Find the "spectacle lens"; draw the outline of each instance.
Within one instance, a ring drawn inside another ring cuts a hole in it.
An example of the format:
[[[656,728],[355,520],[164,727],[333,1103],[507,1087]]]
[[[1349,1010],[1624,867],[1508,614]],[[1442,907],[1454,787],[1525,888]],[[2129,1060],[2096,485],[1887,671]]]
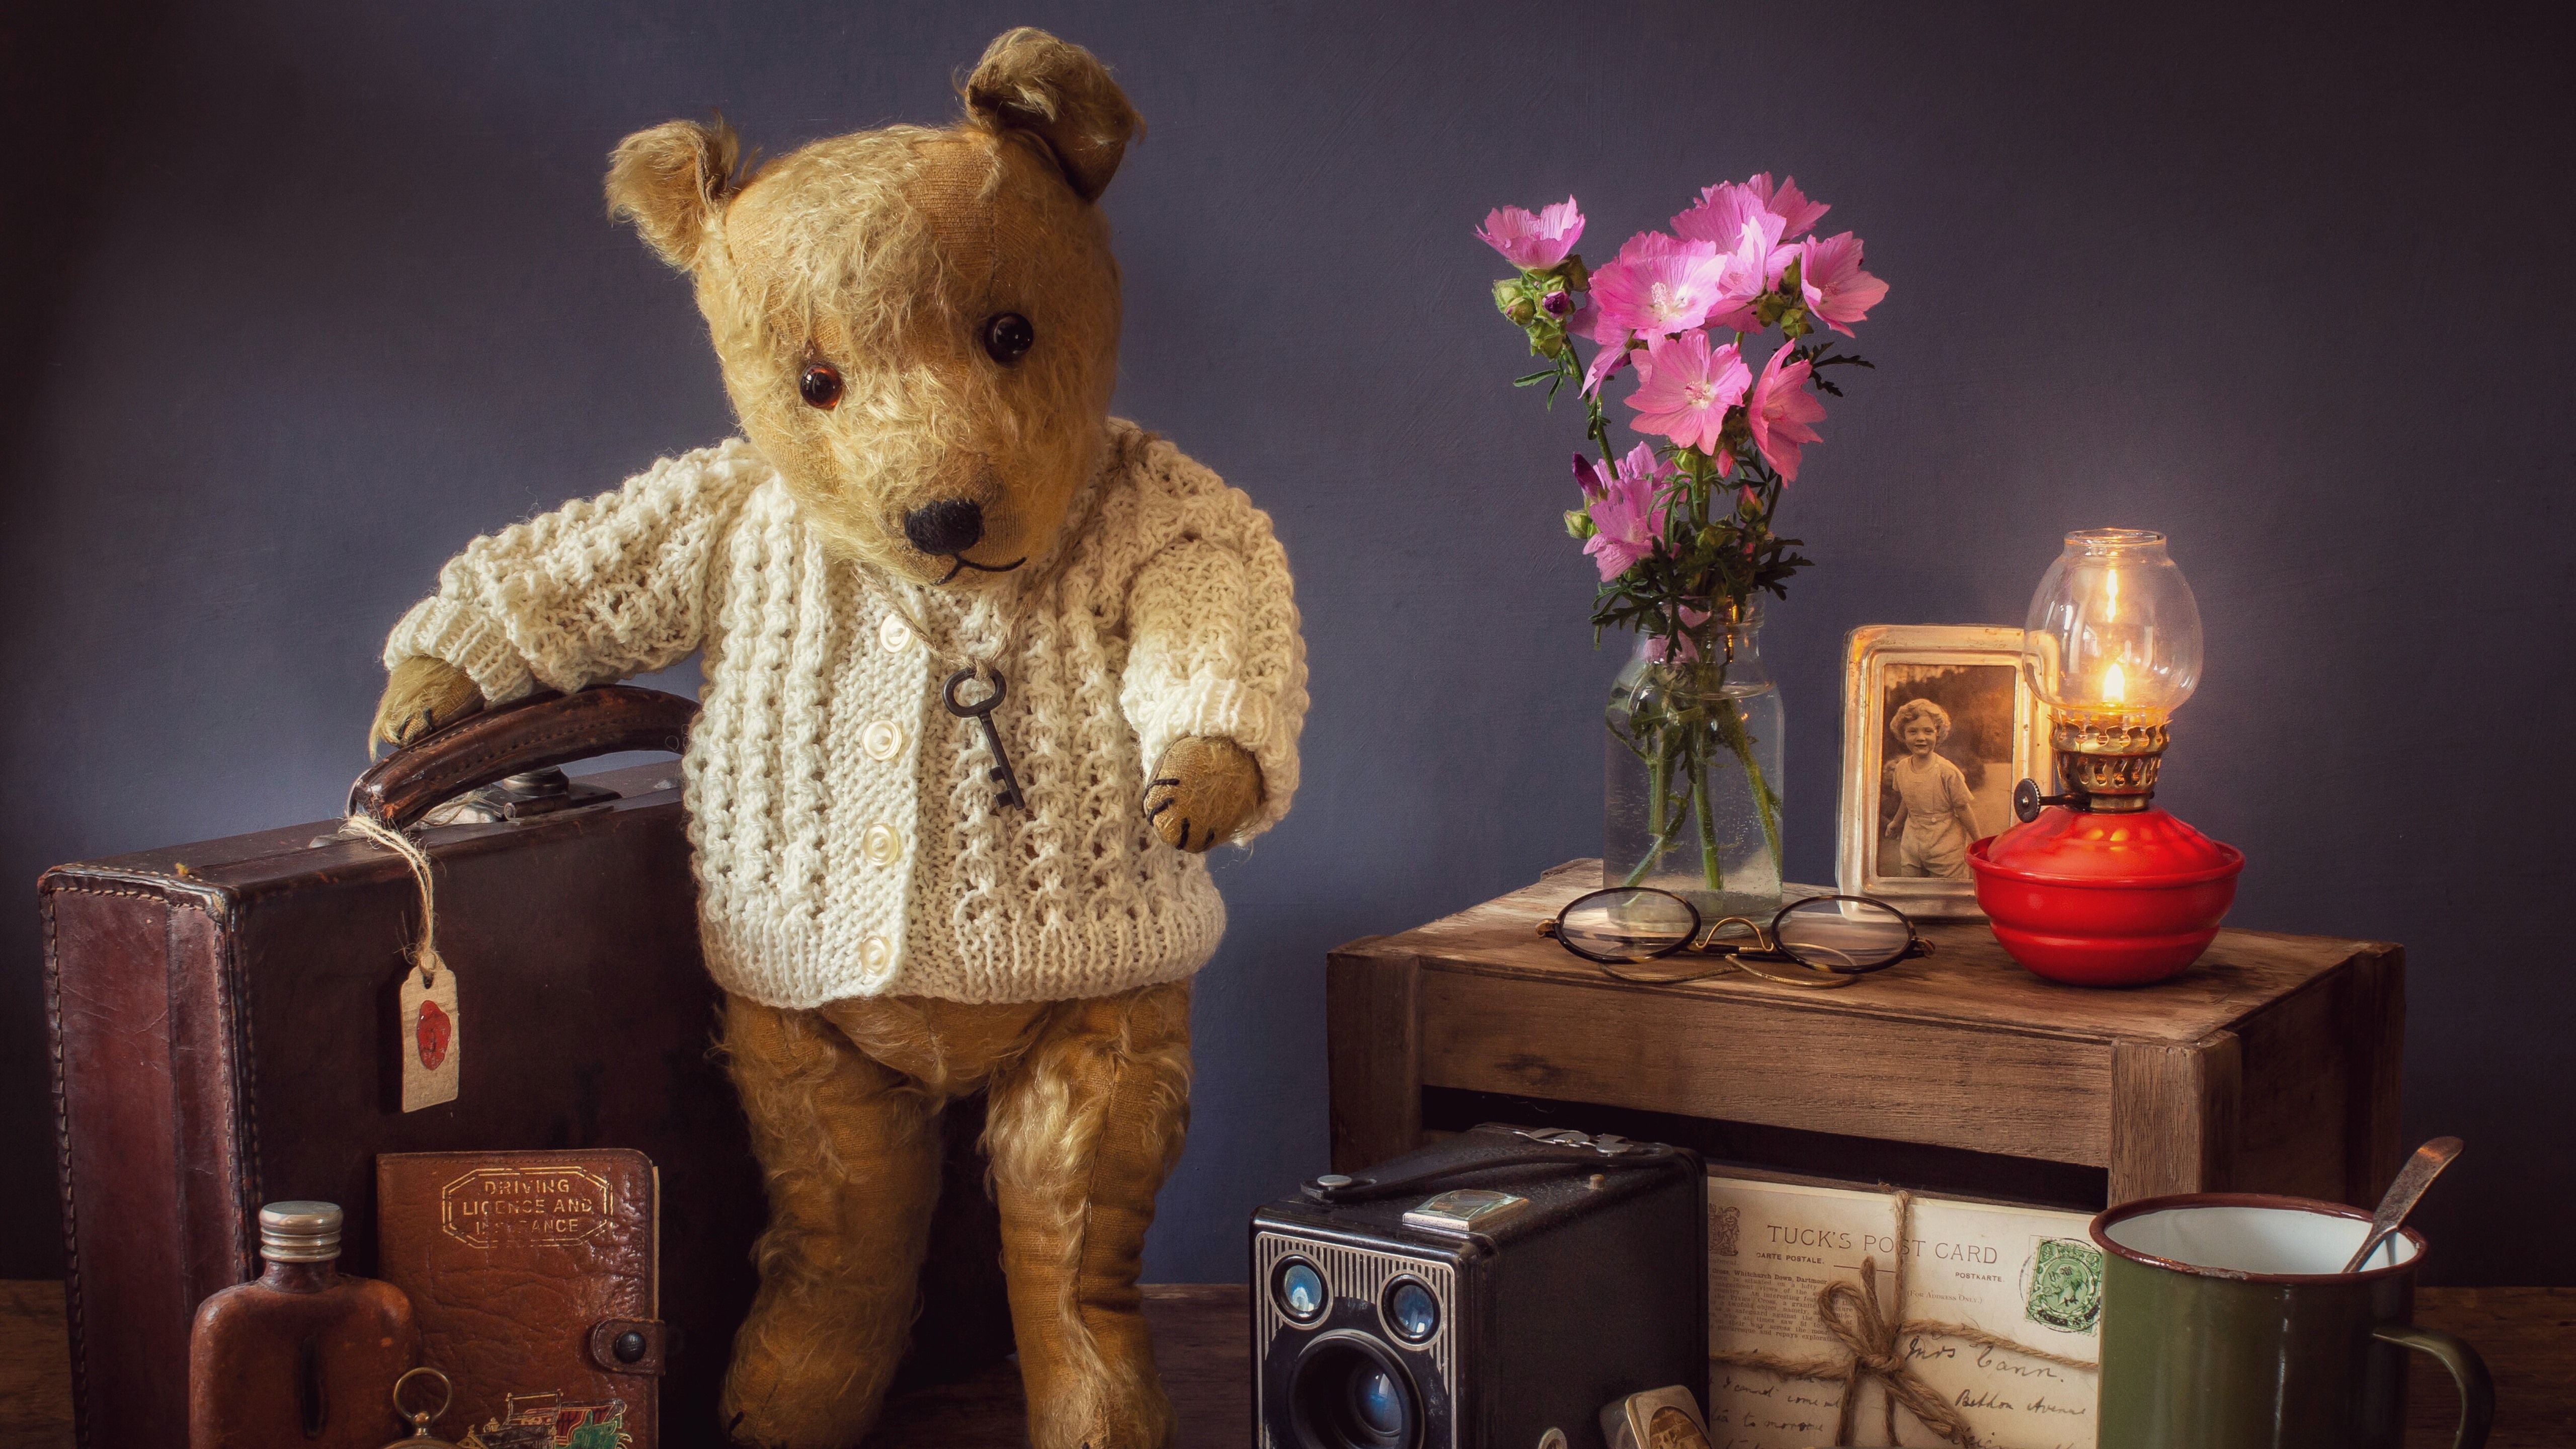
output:
[[[1774,936],[1781,951],[1804,964],[1838,972],[1868,971],[1891,964],[1904,956],[1912,940],[1911,926],[1901,912],[1879,901],[1840,897],[1818,897],[1794,903],[1775,920]]]
[[[1695,911],[1683,898],[1657,890],[1638,888],[1612,888],[1579,898],[1563,910],[1557,934],[1564,945],[1578,954],[1596,961],[1614,963],[1642,962],[1670,952],[1689,942],[1701,924]]]

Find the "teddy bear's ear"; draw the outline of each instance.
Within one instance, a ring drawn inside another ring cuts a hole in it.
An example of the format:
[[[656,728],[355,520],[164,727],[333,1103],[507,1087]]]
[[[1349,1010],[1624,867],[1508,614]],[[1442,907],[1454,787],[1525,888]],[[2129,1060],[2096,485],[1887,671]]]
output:
[[[1085,201],[1096,200],[1116,172],[1128,142],[1142,131],[1142,121],[1101,62],[1088,51],[1036,28],[1020,27],[993,40],[962,89],[970,114],[984,126],[1025,131],[1041,141],[1059,164],[1073,188]]]
[[[611,218],[631,218],[646,241],[669,264],[684,271],[695,269],[712,222],[735,189],[740,150],[734,130],[719,117],[712,127],[678,120],[629,135],[615,150],[605,184]]]

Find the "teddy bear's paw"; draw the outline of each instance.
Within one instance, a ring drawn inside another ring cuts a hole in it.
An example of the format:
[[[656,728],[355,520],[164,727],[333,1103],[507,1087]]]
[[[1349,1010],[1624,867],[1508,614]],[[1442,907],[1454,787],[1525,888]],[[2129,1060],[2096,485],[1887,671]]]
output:
[[[1163,842],[1199,854],[1233,835],[1258,809],[1263,798],[1260,767],[1249,753],[1231,740],[1213,737],[1189,737],[1174,742],[1163,753],[1150,778],[1142,807]]]
[[[370,754],[380,744],[402,749],[425,735],[481,710],[486,703],[477,684],[462,670],[437,658],[416,655],[393,666],[369,733]]]

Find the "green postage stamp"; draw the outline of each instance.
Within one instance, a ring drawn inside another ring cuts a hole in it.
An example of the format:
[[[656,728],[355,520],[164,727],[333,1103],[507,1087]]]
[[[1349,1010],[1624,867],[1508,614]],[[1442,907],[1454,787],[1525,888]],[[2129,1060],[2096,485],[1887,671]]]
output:
[[[2104,1263],[2101,1251],[2089,1244],[2067,1239],[2041,1239],[2024,1270],[2025,1311],[2029,1320],[2064,1332],[2090,1334],[2095,1330],[2101,1310]]]

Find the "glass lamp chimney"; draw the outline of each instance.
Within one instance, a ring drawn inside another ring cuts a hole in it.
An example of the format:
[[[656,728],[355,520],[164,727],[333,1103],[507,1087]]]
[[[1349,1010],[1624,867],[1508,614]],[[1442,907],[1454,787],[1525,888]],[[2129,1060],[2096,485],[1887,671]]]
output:
[[[2126,528],[2073,531],[2033,595],[2023,634],[2023,667],[2036,694],[2053,711],[2052,740],[2061,779],[2084,809],[2114,812],[2144,811],[2151,798],[2172,714],[2197,687],[2202,664],[2202,633],[2196,602],[2161,533]]]

